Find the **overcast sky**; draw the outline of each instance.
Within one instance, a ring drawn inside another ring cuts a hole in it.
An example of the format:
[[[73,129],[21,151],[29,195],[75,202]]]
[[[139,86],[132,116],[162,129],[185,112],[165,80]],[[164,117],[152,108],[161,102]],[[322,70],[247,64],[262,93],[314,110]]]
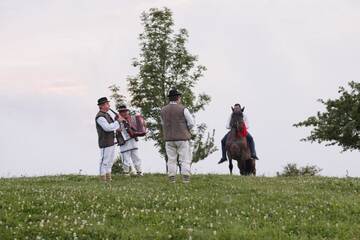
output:
[[[250,130],[255,140],[258,154],[257,171],[259,175],[273,176],[288,163],[296,163],[301,166],[316,165],[323,169],[322,176],[360,176],[360,152],[340,152],[341,148],[300,142],[299,139],[308,135],[310,129],[291,127],[296,123],[324,108],[316,99],[338,98],[338,87],[346,85],[349,80],[360,81],[360,2],[355,0],[232,0],[217,1],[203,0],[142,1],[94,0],[1,0],[0,6],[0,105],[2,110],[0,129],[0,177],[77,173],[97,174],[99,158],[94,118],[98,110],[96,102],[99,97],[111,95],[107,86],[114,84],[120,85],[122,94],[129,96],[126,90],[126,77],[137,73],[131,66],[131,59],[139,55],[138,35],[141,31],[140,14],[151,7],[168,7],[172,10],[176,29],[185,28],[189,31],[188,50],[199,57],[199,63],[205,65],[208,69],[196,88],[197,93],[205,92],[213,98],[206,110],[195,116],[197,122],[207,122],[209,129],[216,129],[216,141],[220,148],[220,140],[226,132],[225,125],[232,104],[239,103],[245,106],[250,123]],[[140,152],[145,172],[164,172],[165,164],[151,142],[140,141]],[[193,173],[228,173],[227,164],[217,165],[220,155],[220,150],[193,166]]]

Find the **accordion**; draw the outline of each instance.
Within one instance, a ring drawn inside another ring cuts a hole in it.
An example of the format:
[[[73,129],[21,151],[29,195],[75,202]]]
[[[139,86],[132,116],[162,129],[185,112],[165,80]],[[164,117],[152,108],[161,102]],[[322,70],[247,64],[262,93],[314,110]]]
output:
[[[131,116],[131,119],[130,123],[126,122],[125,125],[126,128],[128,133],[132,138],[145,136],[147,132],[147,129],[146,124],[143,117],[139,114],[138,114],[134,116]]]

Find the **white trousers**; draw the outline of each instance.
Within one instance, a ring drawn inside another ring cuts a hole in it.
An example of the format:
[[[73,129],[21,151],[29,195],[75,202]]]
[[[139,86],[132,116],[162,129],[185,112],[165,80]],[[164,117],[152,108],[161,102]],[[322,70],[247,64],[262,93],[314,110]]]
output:
[[[115,145],[112,146],[104,148],[100,148],[100,175],[104,175],[107,173],[111,173],[111,171],[114,161]]]
[[[168,169],[168,175],[171,176],[176,176],[177,166],[178,165],[177,161],[178,155],[179,157],[179,163],[181,170],[181,174],[184,175],[190,175],[191,173],[191,169],[190,169],[192,153],[191,151],[190,142],[188,141],[167,141],[165,144],[166,152],[168,157],[168,161],[167,165]]]
[[[130,171],[131,163],[132,162],[137,172],[142,172],[141,165],[141,160],[139,157],[137,148],[133,150],[131,150],[121,153],[122,156],[123,166],[125,172],[129,172]]]

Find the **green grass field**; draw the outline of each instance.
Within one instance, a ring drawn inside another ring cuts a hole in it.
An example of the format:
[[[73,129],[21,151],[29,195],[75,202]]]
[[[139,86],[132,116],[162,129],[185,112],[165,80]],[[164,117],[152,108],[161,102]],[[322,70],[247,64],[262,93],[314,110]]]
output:
[[[0,179],[0,239],[179,239],[348,239],[360,239],[360,179],[354,178],[300,177],[296,178],[286,177],[247,177],[220,175],[195,175],[188,186],[179,181],[175,184],[169,184],[165,175],[153,174],[142,177],[129,177],[119,176],[114,178],[111,184],[100,183],[96,177],[70,175],[65,176],[7,179]]]

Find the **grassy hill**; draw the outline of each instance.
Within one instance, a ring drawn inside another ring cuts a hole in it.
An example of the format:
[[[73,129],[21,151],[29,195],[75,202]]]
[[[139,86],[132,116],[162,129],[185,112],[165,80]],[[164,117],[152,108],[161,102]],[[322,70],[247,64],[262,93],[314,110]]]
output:
[[[154,174],[139,178],[119,176],[114,178],[111,184],[100,183],[96,177],[70,175],[66,176],[8,179],[0,179],[0,239],[152,239],[329,239],[360,239],[360,179],[349,178],[345,179],[321,177],[280,178],[227,176],[223,175],[194,175],[189,185],[184,185],[180,181],[175,184],[170,184],[165,176]]]

